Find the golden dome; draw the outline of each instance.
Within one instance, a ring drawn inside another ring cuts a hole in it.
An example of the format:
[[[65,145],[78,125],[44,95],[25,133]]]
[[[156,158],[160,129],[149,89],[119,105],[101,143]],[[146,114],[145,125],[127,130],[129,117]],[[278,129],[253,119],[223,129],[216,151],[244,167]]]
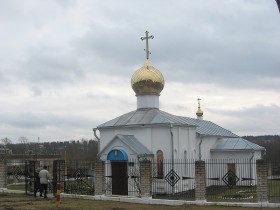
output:
[[[149,59],[147,59],[145,65],[136,71],[132,76],[131,81],[131,85],[136,95],[159,95],[162,90],[163,90],[164,86],[164,78],[160,71],[153,67],[150,63]]]
[[[203,116],[203,112],[200,107],[199,107],[196,113],[196,114],[198,117],[202,117]]]

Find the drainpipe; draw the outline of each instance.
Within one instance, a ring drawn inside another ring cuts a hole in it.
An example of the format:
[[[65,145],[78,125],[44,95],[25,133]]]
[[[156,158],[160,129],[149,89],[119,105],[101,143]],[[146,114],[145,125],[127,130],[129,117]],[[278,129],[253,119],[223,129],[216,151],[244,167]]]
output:
[[[199,161],[201,161],[202,157],[201,150],[201,146],[203,138],[204,137],[200,136],[199,149]]]
[[[173,125],[171,123],[170,125],[170,129],[171,143],[171,154],[172,166],[172,170],[174,170],[174,145],[173,134],[172,129]]]
[[[252,187],[252,180],[253,182],[252,177],[252,162],[254,155],[254,150],[252,150],[252,155],[250,159],[250,184]]]
[[[94,135],[96,138],[98,143],[97,148],[98,152],[97,150],[97,154],[101,153],[100,152],[100,138],[98,137],[96,133],[97,129],[98,128],[93,128]]]
[[[174,144],[173,135],[172,128],[173,126],[170,122],[170,130],[171,144],[171,155],[172,167],[173,172],[174,170]],[[175,194],[175,190],[173,185],[172,187],[172,192],[173,196]]]

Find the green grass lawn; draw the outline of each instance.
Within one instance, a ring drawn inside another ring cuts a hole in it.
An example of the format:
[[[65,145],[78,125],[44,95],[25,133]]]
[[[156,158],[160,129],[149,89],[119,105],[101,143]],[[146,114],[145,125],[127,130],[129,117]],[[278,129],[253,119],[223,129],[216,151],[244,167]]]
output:
[[[256,194],[256,187],[238,186],[234,186],[231,188],[223,188],[219,189],[218,185],[216,191],[217,192],[212,192],[207,194],[206,197],[207,201],[224,202],[255,202],[257,201]]]
[[[59,209],[64,210],[85,210],[89,209],[100,210],[143,210],[141,209],[150,210],[238,210],[255,210],[260,208],[238,207],[218,206],[210,206],[188,205],[175,206],[159,205],[155,205],[139,204],[119,202],[107,201],[98,201],[81,199],[73,198],[61,198],[60,207]],[[0,209],[27,210],[27,209],[32,210],[44,210],[56,209],[56,203],[55,198],[49,199],[39,198],[35,198],[31,196],[19,197],[19,195],[13,197],[9,195],[3,196],[2,197],[0,193]],[[261,208],[262,210],[275,210],[280,208]]]

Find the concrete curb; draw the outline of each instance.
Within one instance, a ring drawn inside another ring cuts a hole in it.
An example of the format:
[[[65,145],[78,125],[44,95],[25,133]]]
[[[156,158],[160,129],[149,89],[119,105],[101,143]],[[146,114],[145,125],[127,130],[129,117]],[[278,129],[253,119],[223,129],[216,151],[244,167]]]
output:
[[[173,206],[186,205],[190,205],[221,206],[242,207],[253,207],[258,208],[262,207],[271,208],[280,208],[280,203],[253,203],[221,202],[217,202],[197,201],[193,201],[175,200],[153,199],[151,197],[141,198],[125,196],[112,196],[98,195],[94,196],[84,195],[79,195],[67,194],[61,193],[61,197],[70,198],[75,198],[92,200],[111,201],[120,202],[135,203],[139,204],[160,205],[166,205]]]

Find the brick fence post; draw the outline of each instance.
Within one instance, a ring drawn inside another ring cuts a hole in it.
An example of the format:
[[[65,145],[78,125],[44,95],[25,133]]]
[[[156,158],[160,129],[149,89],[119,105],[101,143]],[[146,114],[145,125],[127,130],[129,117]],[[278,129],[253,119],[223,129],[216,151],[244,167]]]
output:
[[[152,172],[151,161],[149,160],[144,160],[140,162],[140,183],[141,193],[141,197],[151,197],[152,183]]]
[[[268,202],[268,185],[267,178],[268,180],[267,173],[267,162],[264,160],[261,159],[256,161],[257,180],[257,201],[260,202]]]
[[[198,201],[206,201],[205,197],[206,191],[206,186],[205,169],[205,162],[203,161],[195,161],[195,200]]]
[[[7,188],[7,166],[5,157],[0,157],[0,191],[6,190]]]
[[[95,166],[96,179],[95,184],[95,195],[101,195],[105,194],[105,184],[104,182],[105,178],[104,180],[105,172],[104,174],[105,170],[105,165],[104,161],[100,160],[97,160]]]

